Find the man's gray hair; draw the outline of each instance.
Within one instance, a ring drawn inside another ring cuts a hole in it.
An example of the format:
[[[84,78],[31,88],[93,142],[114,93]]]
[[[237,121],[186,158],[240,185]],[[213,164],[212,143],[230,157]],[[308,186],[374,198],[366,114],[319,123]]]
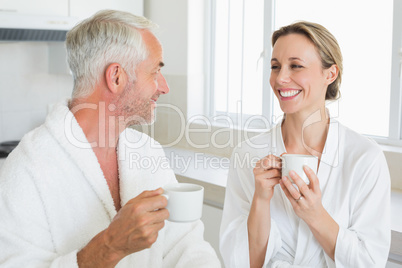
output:
[[[91,17],[82,21],[67,33],[66,39],[67,59],[70,68],[73,75],[74,83],[74,87],[72,95],[73,98],[81,98],[89,96],[93,91],[106,69],[112,63],[119,63],[127,73],[131,79],[135,81],[135,69],[136,65],[146,59],[149,53],[140,33],[140,29],[146,29],[151,31],[159,26],[149,20],[141,16],[136,16],[130,13],[126,12],[110,10],[104,10],[98,12]]]

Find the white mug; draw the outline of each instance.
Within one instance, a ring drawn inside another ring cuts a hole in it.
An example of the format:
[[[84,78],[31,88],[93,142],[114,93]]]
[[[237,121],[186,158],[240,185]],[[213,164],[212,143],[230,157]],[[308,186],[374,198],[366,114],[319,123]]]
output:
[[[304,182],[308,185],[310,182],[308,178],[303,169],[304,165],[310,167],[316,174],[317,170],[318,162],[318,158],[314,156],[310,155],[292,154],[285,154],[280,157],[282,160],[282,177],[285,176],[293,183],[294,183],[288,172],[292,170],[295,171]]]
[[[164,191],[163,195],[168,199],[168,203],[167,208],[169,212],[169,216],[168,220],[174,222],[190,222],[195,221],[201,218],[202,212],[203,201],[204,193],[204,188],[200,185],[188,183],[174,183],[163,186]]]

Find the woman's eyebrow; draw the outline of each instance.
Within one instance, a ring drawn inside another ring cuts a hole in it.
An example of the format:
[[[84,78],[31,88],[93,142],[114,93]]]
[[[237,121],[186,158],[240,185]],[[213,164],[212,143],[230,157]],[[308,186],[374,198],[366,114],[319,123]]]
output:
[[[294,60],[298,60],[304,62],[306,62],[302,59],[297,57],[291,57],[290,56],[289,61]]]
[[[298,60],[304,62],[306,62],[302,59],[297,57],[291,57],[287,60],[291,61],[294,60]],[[273,58],[272,57],[271,62],[279,62],[277,58]]]

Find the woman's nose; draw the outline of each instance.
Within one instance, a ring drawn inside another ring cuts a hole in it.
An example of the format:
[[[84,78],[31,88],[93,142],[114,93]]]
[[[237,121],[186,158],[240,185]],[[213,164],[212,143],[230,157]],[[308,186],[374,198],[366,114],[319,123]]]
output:
[[[285,84],[289,82],[290,80],[290,74],[288,69],[283,67],[284,68],[281,68],[276,78],[276,82],[280,84]]]

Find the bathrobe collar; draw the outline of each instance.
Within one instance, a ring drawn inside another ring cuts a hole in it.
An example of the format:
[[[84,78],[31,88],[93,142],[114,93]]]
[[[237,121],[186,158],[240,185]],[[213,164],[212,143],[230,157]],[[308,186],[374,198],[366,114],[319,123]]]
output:
[[[60,145],[67,154],[70,155],[70,159],[74,162],[78,169],[82,172],[83,176],[97,195],[102,203],[111,220],[117,214],[111,194],[102,170],[95,154],[83,131],[73,114],[69,109],[67,105],[68,101],[66,100],[57,104],[53,105],[46,120],[45,125],[53,137],[58,141]]]
[[[336,207],[331,203],[331,194],[326,194],[327,191],[330,192],[336,180],[328,181],[328,178],[333,178],[330,175],[332,168],[339,165],[339,123],[330,117],[330,124],[323,152],[322,153],[321,160],[317,176],[319,179],[320,187],[322,194],[322,203],[324,207],[332,217]],[[318,243],[309,229],[308,225],[296,215],[291,204],[280,187],[277,187],[282,197],[291,226],[297,231],[297,245],[296,254],[294,257],[294,262],[302,264],[306,263],[322,249],[319,243]],[[286,152],[281,129],[281,124],[277,124],[275,128],[272,132],[276,141],[276,155],[280,155]]]

